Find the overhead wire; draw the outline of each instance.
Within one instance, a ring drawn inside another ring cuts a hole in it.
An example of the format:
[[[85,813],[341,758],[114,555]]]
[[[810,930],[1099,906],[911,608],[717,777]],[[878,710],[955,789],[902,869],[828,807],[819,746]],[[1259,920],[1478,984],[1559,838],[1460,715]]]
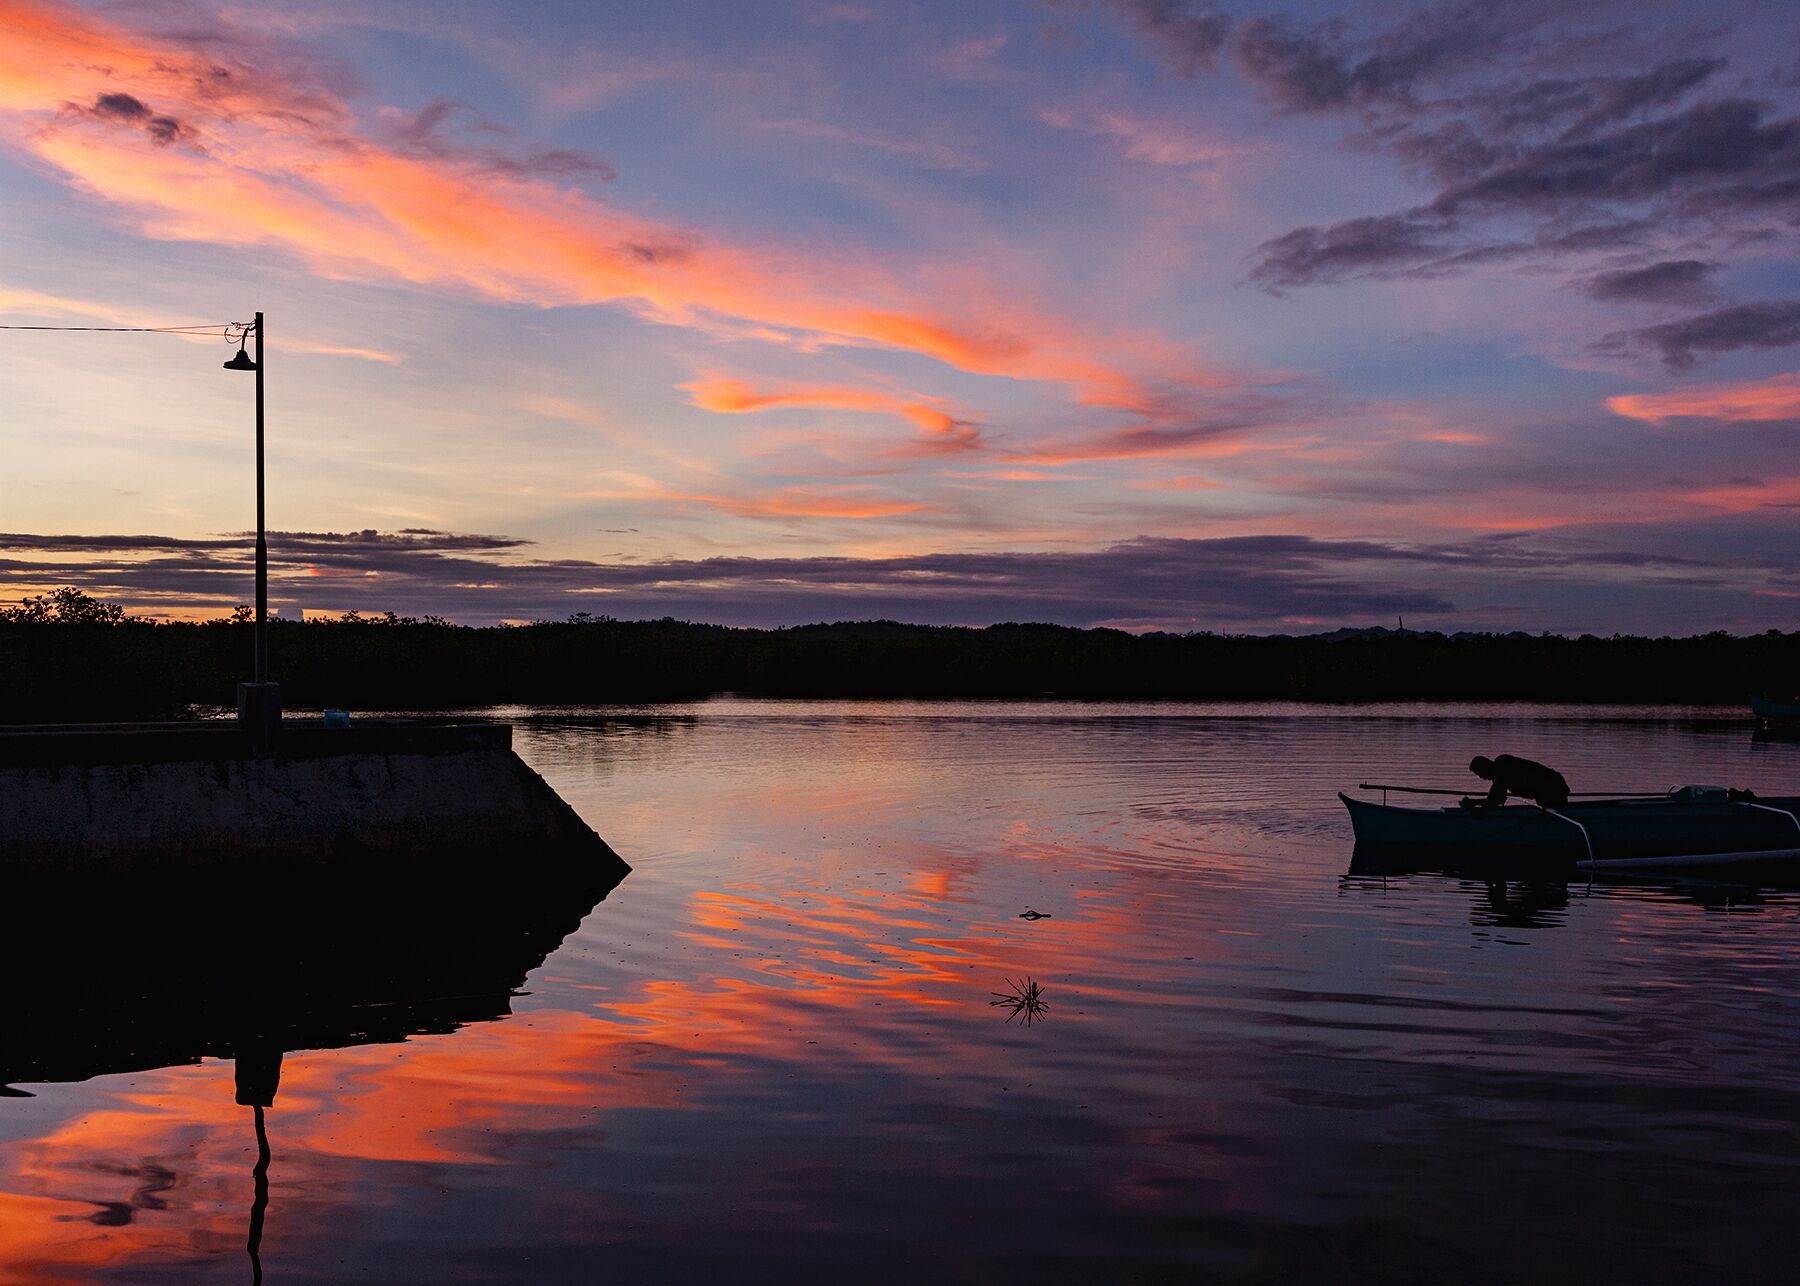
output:
[[[0,324],[0,330],[42,331],[125,332],[154,333],[223,334],[242,323],[205,323],[162,327],[132,326],[47,325],[25,324]]]

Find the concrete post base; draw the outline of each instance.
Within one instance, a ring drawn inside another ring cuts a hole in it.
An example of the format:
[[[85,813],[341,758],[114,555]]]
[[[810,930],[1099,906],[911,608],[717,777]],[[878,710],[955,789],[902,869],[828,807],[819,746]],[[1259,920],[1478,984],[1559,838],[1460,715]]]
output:
[[[238,686],[238,724],[257,753],[267,753],[273,750],[280,729],[282,712],[279,684],[272,682],[241,682]]]

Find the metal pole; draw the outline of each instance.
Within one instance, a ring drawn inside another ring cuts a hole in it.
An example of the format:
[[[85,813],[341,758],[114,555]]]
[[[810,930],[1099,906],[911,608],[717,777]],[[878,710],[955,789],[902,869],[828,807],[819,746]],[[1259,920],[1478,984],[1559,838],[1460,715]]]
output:
[[[264,316],[259,310],[254,318],[255,338],[256,499],[257,536],[255,560],[256,596],[254,678],[257,683],[268,682],[267,615],[267,558],[265,522],[264,465]]]

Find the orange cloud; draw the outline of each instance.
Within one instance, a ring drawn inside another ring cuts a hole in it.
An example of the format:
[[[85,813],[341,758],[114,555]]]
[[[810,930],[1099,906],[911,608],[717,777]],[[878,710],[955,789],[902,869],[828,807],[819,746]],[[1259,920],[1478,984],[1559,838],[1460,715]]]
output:
[[[992,288],[924,264],[895,277],[860,258],[827,256],[816,247],[747,249],[699,239],[686,230],[639,219],[573,189],[525,176],[498,174],[463,158],[404,154],[361,135],[345,105],[264,50],[223,59],[172,40],[154,40],[52,0],[0,0],[0,126],[18,145],[65,173],[84,191],[134,214],[142,231],[157,238],[281,247],[325,273],[359,279],[388,277],[473,290],[488,297],[533,305],[614,304],[661,323],[790,343],[885,347],[920,353],[970,372],[1070,384],[1084,401],[1119,406],[1149,398],[1131,368],[1151,368],[1165,384],[1218,383],[1185,355],[1144,337],[1088,334],[1063,319],[988,299]],[[943,305],[905,283],[933,280]],[[106,107],[129,99],[129,113]],[[166,123],[147,133],[145,119]]]
[[[1213,479],[1198,475],[1184,475],[1174,477],[1143,480],[1130,484],[1134,489],[1180,491],[1213,490],[1223,488],[1225,484]]]
[[[921,428],[927,437],[905,449],[908,454],[935,454],[982,449],[980,427],[971,421],[957,418],[933,405],[876,390],[842,386],[791,386],[757,389],[739,380],[721,377],[702,377],[681,386],[700,408],[720,413],[749,413],[778,407],[821,407],[900,415]]]
[[[825,386],[790,387],[777,390],[758,390],[742,381],[728,378],[710,377],[697,379],[681,386],[697,407],[719,413],[745,413],[786,406],[830,407],[883,412],[895,409],[895,399],[878,392],[845,387]]]
[[[926,403],[914,402],[897,408],[899,412],[930,435],[923,444],[933,450],[974,450],[981,445],[981,426],[969,420],[961,420]]]
[[[1028,469],[992,469],[975,471],[948,471],[946,476],[957,478],[1003,481],[1086,481],[1091,479],[1067,474]]]
[[[1075,463],[1157,457],[1226,458],[1265,448],[1224,431],[1203,427],[1164,429],[1152,427],[1130,428],[1078,439],[1050,443],[1023,453],[1022,458],[1031,464],[1054,466]]]
[[[1619,395],[1606,400],[1607,408],[1621,416],[1658,424],[1675,417],[1692,417],[1741,422],[1800,419],[1800,371],[1758,381],[1697,386],[1661,394]]]

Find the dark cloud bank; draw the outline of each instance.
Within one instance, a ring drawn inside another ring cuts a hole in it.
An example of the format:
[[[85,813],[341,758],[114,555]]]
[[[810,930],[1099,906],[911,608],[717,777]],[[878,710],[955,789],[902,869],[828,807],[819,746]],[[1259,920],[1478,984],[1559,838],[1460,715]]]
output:
[[[1708,298],[1713,293],[1709,281],[1720,265],[1691,259],[1658,262],[1645,267],[1597,273],[1584,284],[1591,297],[1610,302],[1691,303]]]
[[[1684,371],[1696,365],[1703,357],[1744,349],[1769,349],[1800,343],[1800,301],[1740,304],[1670,322],[1615,333],[1596,343],[1595,349],[1610,354],[1647,354],[1655,356],[1671,371]]]
[[[274,533],[270,536],[272,597],[286,611],[391,611],[481,623],[507,619],[560,619],[581,611],[624,618],[662,617],[741,625],[785,625],[827,620],[890,618],[920,623],[981,625],[1001,621],[1265,630],[1305,623],[1332,625],[1390,621],[1397,614],[1449,620],[1460,608],[1441,586],[1470,576],[1500,581],[1597,574],[1703,586],[1716,584],[1727,565],[1683,556],[1569,548],[1511,535],[1426,546],[1280,535],[1195,540],[1143,537],[1089,552],[931,554],[891,559],[742,557],[638,562],[529,558],[524,540],[408,529],[400,532]],[[0,535],[0,597],[15,599],[25,586],[71,584],[146,611],[200,608],[216,615],[250,596],[250,548],[244,537],[189,539],[161,536]]]
[[[90,106],[68,104],[66,109],[76,114],[142,131],[157,146],[166,146],[191,139],[192,131],[179,119],[156,112],[135,96],[122,92],[100,93]]]
[[[1589,294],[1609,302],[1673,305],[1705,302],[1716,263],[1693,258],[1695,245],[1723,254],[1784,254],[1800,221],[1800,124],[1791,77],[1752,93],[1724,59],[1704,52],[1717,34],[1699,22],[1729,21],[1729,11],[1538,0],[1498,0],[1419,6],[1397,18],[1393,6],[1364,5],[1323,21],[1289,15],[1236,20],[1214,5],[1173,0],[1112,0],[1112,6],[1182,76],[1233,68],[1279,113],[1341,118],[1355,147],[1396,156],[1435,190],[1430,199],[1405,208],[1289,230],[1255,248],[1249,279],[1274,293],[1360,278],[1439,276],[1505,260],[1551,266],[1575,257],[1612,256],[1618,266],[1584,280]],[[1750,304],[1610,335],[1596,347],[1612,356],[1654,356],[1675,370],[1734,349],[1786,346],[1800,340],[1799,301]]]

